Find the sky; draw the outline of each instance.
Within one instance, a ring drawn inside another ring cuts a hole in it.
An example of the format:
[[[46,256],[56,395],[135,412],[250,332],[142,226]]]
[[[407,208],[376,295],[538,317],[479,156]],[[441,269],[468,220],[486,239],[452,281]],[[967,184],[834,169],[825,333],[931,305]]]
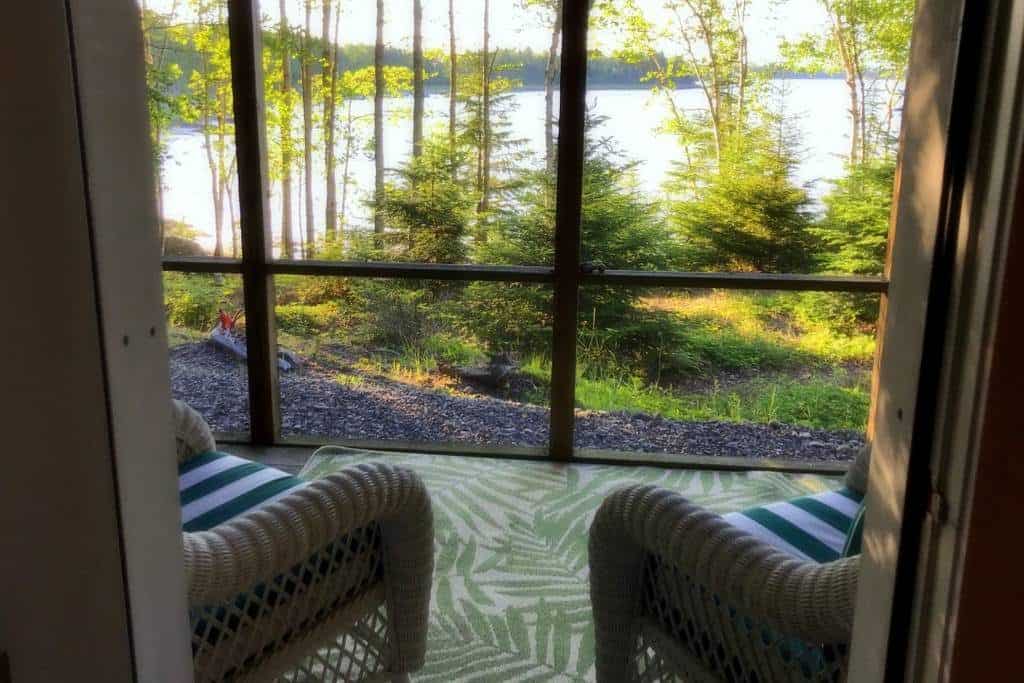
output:
[[[748,45],[752,64],[770,63],[778,56],[776,47],[780,38],[794,39],[805,33],[820,31],[825,25],[825,17],[818,0],[752,0],[748,25]],[[524,48],[546,51],[550,37],[542,12],[523,9],[521,0],[491,0],[491,42],[493,47]],[[376,0],[341,0],[343,11],[340,28],[342,43],[374,43]],[[455,0],[457,38],[460,50],[480,49],[484,0]],[[411,48],[412,20],[412,0],[385,0],[385,42],[391,46]],[[425,49],[448,49],[448,0],[423,0],[424,14],[423,28]],[[652,21],[657,22],[665,17],[662,0],[637,0]],[[304,0],[286,0],[285,6],[291,24],[300,24],[304,19]],[[260,9],[268,24],[276,25],[279,20],[279,0],[263,0]],[[598,33],[591,36],[591,46],[607,50],[615,48],[606,37]],[[147,0],[148,7],[166,12],[176,0]],[[313,0],[313,31],[318,34],[321,0]],[[178,7],[188,5],[182,0],[177,0]]]

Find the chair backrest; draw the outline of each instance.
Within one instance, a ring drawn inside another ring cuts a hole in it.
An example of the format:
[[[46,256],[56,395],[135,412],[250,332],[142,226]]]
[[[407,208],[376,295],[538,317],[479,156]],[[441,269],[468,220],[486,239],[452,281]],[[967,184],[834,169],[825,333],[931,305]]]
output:
[[[871,442],[868,440],[858,453],[854,461],[849,468],[845,477],[845,486],[863,495],[866,493],[871,454]]]
[[[182,463],[199,454],[216,450],[216,443],[209,425],[199,413],[182,401],[172,400],[172,416],[178,463]]]

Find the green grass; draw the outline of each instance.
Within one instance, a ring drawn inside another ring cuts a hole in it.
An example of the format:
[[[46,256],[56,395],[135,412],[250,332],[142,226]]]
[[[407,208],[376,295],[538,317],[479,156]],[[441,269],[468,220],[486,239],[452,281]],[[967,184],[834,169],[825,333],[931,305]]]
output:
[[[615,329],[594,331],[583,317],[578,355],[577,407],[590,410],[639,412],[677,420],[714,420],[793,424],[830,429],[864,429],[869,405],[868,369],[874,353],[874,331],[828,316],[822,297],[791,293],[717,291],[697,294],[682,293],[644,298],[631,320]],[[281,344],[311,359],[335,353],[327,342],[346,345],[360,370],[418,386],[450,391],[450,381],[437,372],[439,364],[476,365],[488,362],[486,347],[470,336],[448,331],[437,332],[393,350],[362,347],[347,326],[337,322],[342,316],[332,304],[278,306]],[[534,379],[539,389],[523,399],[542,406],[548,402],[551,359],[537,353],[520,358],[521,371]],[[204,333],[172,326],[170,336],[172,346],[206,337]],[[334,377],[339,384],[358,386],[366,380],[360,374],[340,373]]]
[[[172,326],[168,326],[168,344],[170,348],[174,348],[183,344],[202,341],[208,338],[208,333],[183,327]]]
[[[829,429],[863,429],[867,419],[869,400],[869,389],[861,383],[844,387],[842,380],[823,380],[759,379],[737,385],[725,390],[715,387],[706,392],[677,393],[649,384],[636,377],[621,379],[608,377],[594,379],[581,375],[577,377],[576,399],[578,408],[601,411],[620,411],[650,414],[681,421],[710,420],[765,423],[781,423]]]

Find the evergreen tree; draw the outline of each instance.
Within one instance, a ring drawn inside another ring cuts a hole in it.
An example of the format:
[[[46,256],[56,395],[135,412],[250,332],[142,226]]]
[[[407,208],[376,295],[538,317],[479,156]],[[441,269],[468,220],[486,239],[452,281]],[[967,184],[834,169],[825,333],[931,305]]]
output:
[[[404,167],[396,171],[398,181],[388,184],[383,202],[378,208],[389,228],[385,241],[389,253],[382,255],[391,260],[431,263],[465,263],[468,257],[467,237],[474,206],[472,195],[465,192],[461,184],[453,179],[453,170],[466,167],[466,159],[452,152],[445,137],[427,137],[420,156],[410,158]]]
[[[725,154],[720,172],[713,174],[698,192],[684,199],[672,202],[669,213],[670,221],[684,247],[680,264],[684,269],[701,271],[786,272],[808,272],[814,269],[817,244],[811,229],[813,219],[811,201],[804,189],[793,184],[790,179],[790,162],[769,153],[752,157],[743,152]]]
[[[653,206],[645,199],[631,178],[635,164],[625,159],[609,140],[588,135],[584,163],[584,190],[581,226],[584,259],[599,262],[609,269],[664,270],[677,258],[675,244],[659,222]],[[522,284],[479,282],[468,286],[465,302],[464,323],[468,330],[486,339],[494,349],[546,349],[550,339],[551,292],[545,288]],[[536,170],[522,184],[514,210],[502,214],[494,238],[479,248],[476,260],[480,262],[522,265],[551,264],[554,257],[554,209],[547,200],[554,180],[543,170]],[[580,309],[603,325],[614,326],[629,314],[642,292],[634,288],[587,286],[581,290]],[[592,130],[601,120],[593,120],[587,126]],[[504,302],[500,309],[493,307],[493,300]]]
[[[845,274],[882,275],[887,247],[895,168],[893,161],[874,161],[851,168],[846,176],[835,181],[833,190],[823,198],[827,212],[812,231],[822,240],[822,259],[825,270]]]

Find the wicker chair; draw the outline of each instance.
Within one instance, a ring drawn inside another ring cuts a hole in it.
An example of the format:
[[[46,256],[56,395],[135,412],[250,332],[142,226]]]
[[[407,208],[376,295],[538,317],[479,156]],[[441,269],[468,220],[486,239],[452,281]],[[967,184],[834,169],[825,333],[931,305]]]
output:
[[[859,570],[859,555],[819,564],[789,555],[731,525],[726,519],[692,503],[677,494],[652,486],[634,486],[615,492],[603,502],[589,531],[590,577],[596,636],[597,681],[601,682],[660,681],[711,682],[842,681],[845,675]],[[847,474],[845,488],[864,495],[870,449],[864,448]]]
[[[356,466],[316,481],[299,484],[272,500],[208,529],[183,535],[196,681],[318,681],[403,680],[423,665],[433,565],[433,530],[430,500],[421,480],[411,471],[379,464]],[[216,446],[208,426],[194,410],[176,400],[173,409],[179,471],[197,457],[210,457]],[[272,470],[270,476],[287,476]]]

